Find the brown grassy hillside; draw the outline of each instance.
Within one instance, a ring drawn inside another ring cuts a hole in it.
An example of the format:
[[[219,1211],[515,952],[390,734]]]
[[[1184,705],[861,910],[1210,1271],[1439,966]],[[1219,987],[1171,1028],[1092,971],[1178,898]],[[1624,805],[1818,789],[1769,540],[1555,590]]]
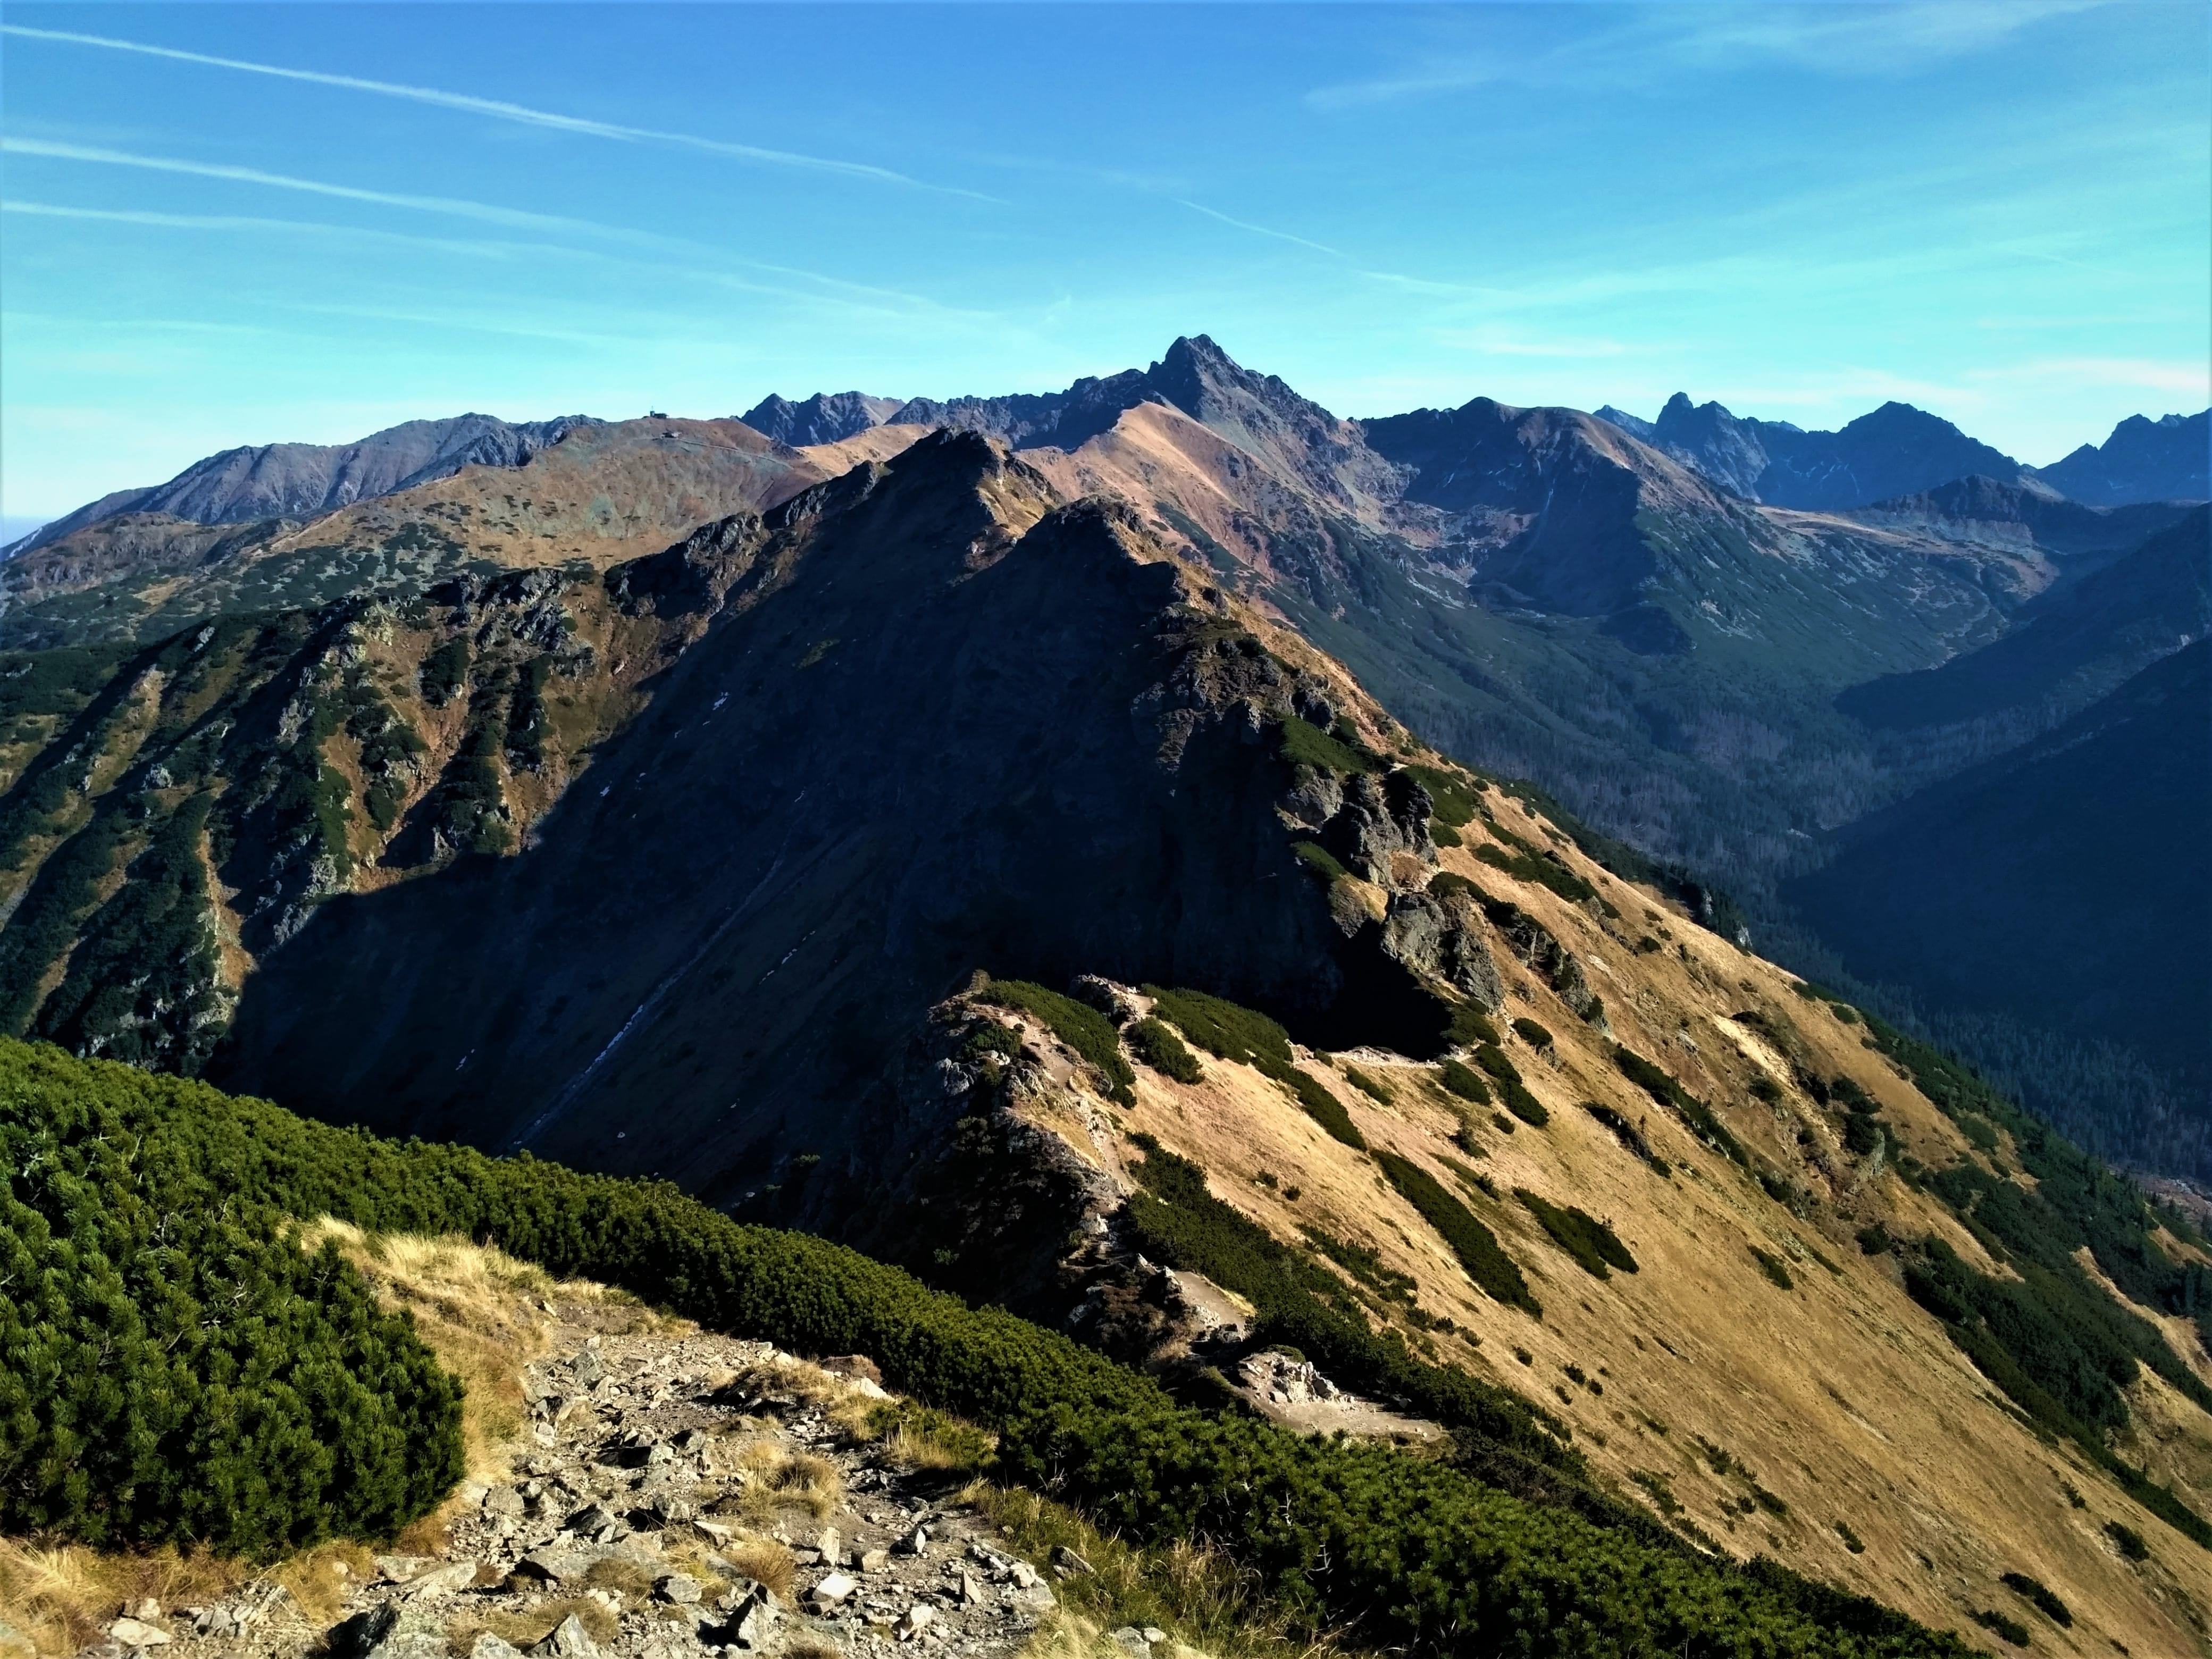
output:
[[[2124,1496],[2075,1448],[2035,1431],[1903,1290],[1895,1255],[1864,1253],[1859,1230],[1942,1237],[1984,1271],[2008,1274],[1948,1208],[1899,1173],[1972,1162],[2017,1175],[2005,1146],[1984,1153],[1827,1004],[1800,995],[1792,979],[1565,848],[1559,855],[1597,895],[1580,904],[1478,860],[1474,833],[1440,862],[1534,917],[1585,964],[1613,1037],[1579,1017],[1539,974],[1501,951],[1503,1046],[1550,1119],[1513,1126],[1444,1091],[1437,1067],[1384,1052],[1301,1053],[1371,1145],[1413,1159],[1488,1224],[1528,1279],[1543,1312],[1534,1318],[1479,1291],[1437,1233],[1363,1154],[1334,1139],[1252,1067],[1203,1057],[1204,1081],[1186,1085],[1139,1066],[1132,1105],[1100,1100],[1076,1063],[1017,1109],[1127,1191],[1141,1133],[1202,1165],[1212,1194],[1292,1246],[1315,1230],[1367,1249],[1418,1287],[1411,1304],[1368,1298],[1416,1350],[1524,1394],[1571,1424],[1577,1444],[1620,1490],[1737,1556],[1764,1553],[1992,1644],[1966,1615],[1996,1607],[2032,1626],[2035,1650],[2079,1654],[2203,1652],[2212,1559]],[[2203,1499],[2212,1418],[2147,1373],[2134,1395],[2151,1466]],[[1653,1059],[1716,1112],[1758,1164],[1789,1183],[1784,1202],[1661,1108],[1611,1061],[1613,1039]],[[1638,1267],[1597,1279],[1559,1246],[1514,1193],[1522,1188],[1607,1222]],[[1794,1079],[1803,1070],[1856,1081],[1893,1129],[1894,1152],[1870,1159],[1845,1152],[1838,1112],[1809,1097]],[[2075,1620],[2061,1630],[1998,1581],[2023,1572],[2057,1591]],[[1516,800],[1486,794],[1500,830],[1540,846],[1556,838]],[[1625,1146],[1582,1103],[1602,1103],[1639,1127],[1667,1174]],[[2193,1327],[2167,1319],[2167,1338],[2201,1376],[2212,1374]],[[2154,1540],[2148,1561],[2130,1563],[2104,1529],[2114,1519]],[[1510,1031],[1512,1018],[1537,1021],[1554,1039],[1540,1048]],[[1040,1021],[994,1012],[1043,1048],[1055,1046]],[[1354,1070],[1392,1097],[1387,1104],[1351,1079]]]

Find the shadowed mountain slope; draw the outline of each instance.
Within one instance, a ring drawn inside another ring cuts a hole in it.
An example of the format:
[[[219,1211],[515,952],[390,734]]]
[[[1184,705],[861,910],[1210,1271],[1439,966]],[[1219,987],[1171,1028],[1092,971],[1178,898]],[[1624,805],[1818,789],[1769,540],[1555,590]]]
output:
[[[653,684],[650,710],[593,755],[591,772],[530,828],[523,853],[321,904],[314,923],[247,980],[221,1075],[338,1115],[707,1178],[761,1146],[815,1152],[897,1126],[867,1122],[858,1101],[925,1009],[981,964],[1059,981],[1084,968],[1216,985],[1315,1023],[1421,1041],[1422,1000],[1370,1009],[1367,979],[1402,980],[1380,956],[1363,957],[1294,857],[1272,804],[1291,781],[1260,721],[1287,713],[1299,679],[1111,507],[1060,504],[1037,475],[971,434],[951,434],[810,491],[764,520],[738,514],[614,577],[618,605],[696,617],[701,637]]]
[[[2010,710],[2033,711],[2054,701],[2065,714],[2096,700],[2151,663],[2212,630],[2212,574],[2205,555],[2212,542],[2212,514],[2201,507],[2145,540],[2133,550],[2071,586],[2052,591],[2023,612],[2018,629],[1980,649],[1923,672],[1879,679],[1848,690],[1837,701],[1841,710],[1872,726],[1892,728],[1928,727],[1989,717]]]
[[[2035,741],[1921,793],[1844,833],[1835,860],[1790,889],[1808,915],[1862,978],[1907,982],[1934,1003],[1964,1009],[2002,1009],[2049,1029],[2124,1042],[2185,1073],[2201,1090],[2212,1077],[2212,866],[2204,856],[2205,826],[2212,822],[2212,647],[2202,639],[2132,677],[2118,689]]]
[[[2188,416],[2169,414],[2154,422],[2139,414],[2122,421],[2103,446],[2083,445],[2059,462],[2037,471],[2041,480],[2076,500],[2098,505],[2172,500],[2212,499],[2212,409]]]
[[[2012,483],[2026,471],[2009,457],[1967,436],[1949,422],[1894,400],[1832,432],[1804,430],[1791,424],[1735,416],[1716,401],[1699,405],[1678,392],[1651,422],[1609,407],[1600,415],[1747,500],[1813,511],[1850,508],[1932,489],[1955,479],[1978,474]]]

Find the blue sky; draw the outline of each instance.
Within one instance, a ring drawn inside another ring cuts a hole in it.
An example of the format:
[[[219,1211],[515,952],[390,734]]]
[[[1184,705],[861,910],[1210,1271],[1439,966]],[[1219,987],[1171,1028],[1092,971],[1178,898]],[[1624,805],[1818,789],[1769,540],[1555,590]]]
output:
[[[853,387],[894,396],[1042,389],[1152,359],[1177,332],[1208,331],[1235,356],[1351,416],[1493,398],[1650,412],[1674,389],[1804,425],[1833,425],[1892,396],[1922,404],[2030,462],[2046,463],[2133,411],[2195,410],[2212,399],[2212,9],[2187,6],[1941,3],[1891,7],[864,7],[8,5],[0,46],[0,512],[42,518],[235,443],[343,440],[416,415],[738,414],[763,394]]]

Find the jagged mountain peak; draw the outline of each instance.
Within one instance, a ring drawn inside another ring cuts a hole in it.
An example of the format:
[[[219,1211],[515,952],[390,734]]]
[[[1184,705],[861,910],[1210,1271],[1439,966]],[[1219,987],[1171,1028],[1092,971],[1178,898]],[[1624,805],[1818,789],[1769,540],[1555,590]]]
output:
[[[797,447],[839,442],[890,421],[907,400],[872,396],[854,390],[838,393],[817,392],[796,403],[772,392],[740,417],[746,425],[775,441]]]
[[[2139,414],[2118,422],[2103,446],[2083,445],[2056,464],[2039,470],[2037,477],[2074,499],[2093,505],[2111,506],[2169,500],[2203,500],[2212,496],[2212,409],[2188,416],[2169,413],[2155,421]]]

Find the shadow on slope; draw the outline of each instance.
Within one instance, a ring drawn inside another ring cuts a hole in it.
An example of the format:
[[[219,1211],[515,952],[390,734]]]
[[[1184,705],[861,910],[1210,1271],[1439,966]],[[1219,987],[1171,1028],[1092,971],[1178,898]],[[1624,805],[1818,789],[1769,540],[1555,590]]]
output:
[[[1395,969],[1339,928],[1320,886],[1300,871],[1273,804],[1289,785],[1262,711],[1287,699],[1290,674],[1172,562],[1152,558],[1121,508],[1056,503],[1035,474],[972,434],[945,433],[805,494],[763,520],[740,514],[611,578],[635,605],[720,605],[710,630],[665,676],[647,711],[608,745],[514,859],[458,863],[439,875],[333,901],[248,981],[218,1076],[333,1119],[543,1152],[605,1169],[666,1173],[696,1186],[732,1167],[859,1146],[889,1179],[942,1137],[942,1124],[907,1122],[879,1079],[927,1009],[978,968],[1060,983],[1079,970],[1206,986],[1306,1022],[1406,1041],[1374,1021],[1426,1000],[1378,994],[1365,980]],[[696,568],[708,544],[735,550],[739,573],[719,602]]]

